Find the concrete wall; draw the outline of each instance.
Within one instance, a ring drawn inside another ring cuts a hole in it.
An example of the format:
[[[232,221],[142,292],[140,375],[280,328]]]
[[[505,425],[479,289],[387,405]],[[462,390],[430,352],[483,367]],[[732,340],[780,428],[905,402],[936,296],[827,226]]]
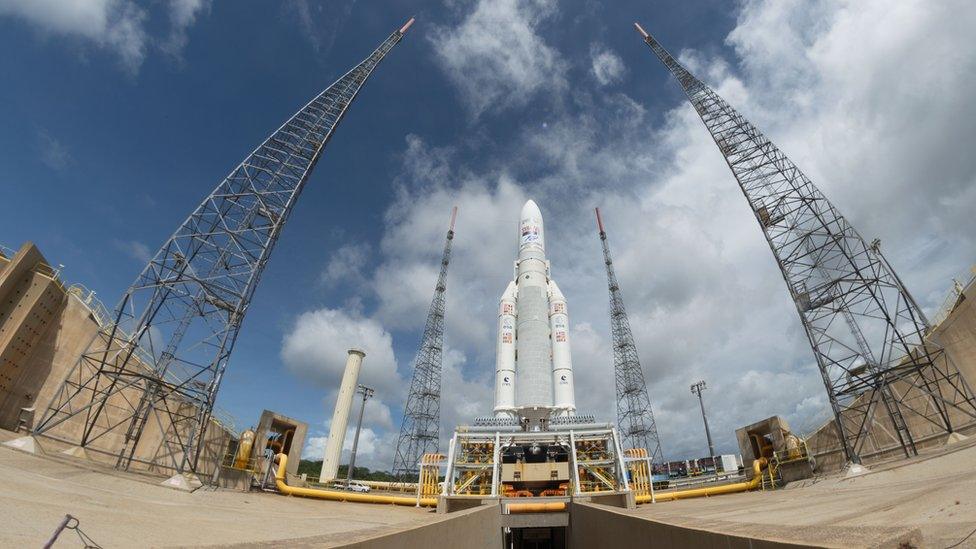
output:
[[[51,350],[45,337],[52,329],[64,305],[65,296],[59,284],[52,278],[38,272],[38,266],[47,266],[44,258],[34,245],[27,243],[10,259],[0,259],[0,427],[13,431],[17,428],[21,409],[31,407],[36,400],[50,371],[50,367],[35,368],[36,358],[50,360]]]
[[[462,547],[466,549],[500,549],[503,545],[502,520],[499,505],[491,505],[441,516],[442,520],[407,530],[376,537],[370,539],[343,545],[343,547],[358,549],[398,549]],[[576,547],[591,547],[586,544]]]
[[[753,462],[761,456],[757,455],[757,450],[751,435],[755,434],[769,439],[773,452],[781,451],[786,449],[785,434],[791,432],[788,422],[780,416],[771,416],[771,417],[738,429],[735,432],[743,462],[743,466],[747,476],[751,479]]]
[[[98,331],[100,325],[92,310],[78,295],[68,293],[50,270],[45,259],[33,244],[27,242],[13,258],[0,258],[0,428],[16,430],[21,408],[35,407],[35,421],[39,420],[82,354]],[[173,441],[188,434],[189,421],[179,420],[174,424],[165,412],[151,415],[135,452],[132,469],[167,475],[173,473],[175,456]],[[232,434],[213,420],[206,430],[204,447],[199,464],[200,473],[209,476],[225,453]],[[117,453],[122,446],[127,423],[123,424],[89,444],[88,457],[114,466],[116,458],[104,452]],[[106,425],[120,424],[142,392],[134,387],[108,400],[102,416]],[[50,430],[51,435],[75,443],[79,442],[84,426],[84,416],[78,416]],[[178,416],[188,418],[195,416],[197,409],[185,401],[173,398],[163,404]],[[92,395],[89,391],[78,395],[87,400]],[[147,369],[144,365],[136,363],[133,368]]]
[[[568,546],[575,548],[653,547],[657,549],[681,549],[693,547],[719,547],[733,549],[763,549],[807,547],[807,545],[760,539],[721,533],[669,524],[627,514],[593,504],[572,503],[568,536]]]
[[[929,340],[943,345],[953,363],[972,388],[976,386],[976,283],[970,282],[949,316],[932,331]],[[910,407],[929,414],[933,407],[931,400],[924,394],[908,390],[908,385],[895,383],[892,389],[900,395],[915,394],[908,401],[909,408],[903,408],[902,413],[919,449],[941,445],[945,442],[946,436],[943,430],[929,421],[922,415],[912,412]],[[866,464],[904,455],[892,423],[882,406],[878,408],[874,423],[862,448],[859,453]],[[841,448],[835,423],[831,420],[813,433],[807,439],[808,450],[817,458],[817,471],[830,471],[842,468],[846,462]],[[950,409],[949,414],[953,426],[962,433],[971,434],[976,431],[976,421],[958,410]],[[862,406],[866,401],[863,397],[855,402],[852,407]],[[946,383],[942,390],[947,395],[952,392]],[[841,414],[846,418],[855,414]]]
[[[965,289],[953,309],[945,320],[938,325],[933,334],[933,339],[944,346],[971,387],[976,386],[976,278],[974,278]]]
[[[258,459],[258,470],[266,470],[268,464],[262,458],[269,435],[273,432],[281,433],[293,429],[294,433],[291,437],[290,446],[287,452],[287,473],[297,476],[308,427],[307,423],[264,409],[255,433],[255,440],[251,456]]]

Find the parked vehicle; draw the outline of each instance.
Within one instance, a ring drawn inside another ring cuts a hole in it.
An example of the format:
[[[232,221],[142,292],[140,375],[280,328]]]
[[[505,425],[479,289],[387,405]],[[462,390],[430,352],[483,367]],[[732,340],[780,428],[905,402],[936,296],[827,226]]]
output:
[[[355,492],[366,493],[370,492],[370,487],[364,484],[357,482],[352,482],[348,485],[347,489]]]

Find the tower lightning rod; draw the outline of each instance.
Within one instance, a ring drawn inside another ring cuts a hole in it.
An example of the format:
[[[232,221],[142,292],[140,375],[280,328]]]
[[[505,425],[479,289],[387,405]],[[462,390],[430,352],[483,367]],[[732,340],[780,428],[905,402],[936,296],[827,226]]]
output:
[[[413,25],[415,21],[415,17],[411,17],[400,29],[399,32],[401,35],[406,33],[409,28]]]

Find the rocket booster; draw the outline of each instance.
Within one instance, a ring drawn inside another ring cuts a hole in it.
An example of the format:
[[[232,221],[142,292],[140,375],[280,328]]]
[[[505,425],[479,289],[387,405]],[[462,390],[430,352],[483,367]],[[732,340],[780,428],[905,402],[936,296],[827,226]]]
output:
[[[576,412],[569,335],[569,317],[565,298],[550,276],[550,265],[546,258],[544,225],[541,213],[534,201],[528,200],[522,208],[519,222],[518,249],[514,280],[509,283],[500,300],[498,320],[498,336],[496,352],[496,382],[494,414],[498,417],[518,418],[525,409],[549,409],[549,415],[570,415]]]

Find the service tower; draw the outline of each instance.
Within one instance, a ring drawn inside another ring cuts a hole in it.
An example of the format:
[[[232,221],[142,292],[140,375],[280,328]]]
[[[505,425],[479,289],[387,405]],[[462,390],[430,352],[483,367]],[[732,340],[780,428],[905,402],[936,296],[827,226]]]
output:
[[[514,269],[514,279],[507,285],[499,304],[494,417],[520,420],[527,423],[528,430],[541,430],[551,417],[574,415],[576,411],[568,325],[569,321],[566,299],[550,275],[550,264],[546,257],[544,224],[541,212],[534,201],[528,200],[522,208],[517,233],[518,253]]]

